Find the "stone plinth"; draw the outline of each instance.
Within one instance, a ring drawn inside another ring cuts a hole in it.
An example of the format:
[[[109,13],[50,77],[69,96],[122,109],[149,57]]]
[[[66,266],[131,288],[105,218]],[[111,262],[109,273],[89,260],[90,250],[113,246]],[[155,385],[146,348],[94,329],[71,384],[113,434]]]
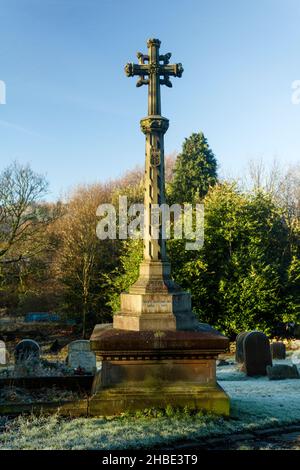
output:
[[[170,272],[171,268],[169,263],[158,261],[144,261],[140,267],[140,276],[136,283],[131,286],[128,293],[121,293],[121,307],[120,311],[114,315],[113,324],[114,328],[119,329],[140,331],[143,330],[182,330],[193,329],[198,323],[191,309],[191,298],[190,294],[182,290],[170,277]]]
[[[108,330],[96,327],[91,338],[91,347],[102,361],[102,369],[95,381],[93,389],[94,394],[90,402],[90,415],[113,415],[129,410],[143,409],[149,407],[163,407],[169,404],[175,407],[186,406],[196,409],[205,409],[218,414],[229,415],[229,398],[216,381],[216,359],[218,354],[225,351],[228,347],[228,339],[211,329],[204,331],[129,331],[113,329]]]
[[[190,294],[185,292],[171,293],[158,292],[156,293],[136,294],[132,293],[121,293],[121,311],[114,315],[114,328],[120,329],[140,331],[141,330],[176,330],[190,329],[194,323],[196,325],[196,320],[191,310],[191,301]]]

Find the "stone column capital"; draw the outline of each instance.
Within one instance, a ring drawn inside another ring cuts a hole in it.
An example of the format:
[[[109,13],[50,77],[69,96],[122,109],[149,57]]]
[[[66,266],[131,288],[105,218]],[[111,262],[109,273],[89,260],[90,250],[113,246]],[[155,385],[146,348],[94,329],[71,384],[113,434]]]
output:
[[[168,129],[169,125],[169,120],[166,118],[159,115],[151,115],[141,119],[140,123],[141,129],[144,134],[147,134],[153,132],[160,132],[164,134]]]

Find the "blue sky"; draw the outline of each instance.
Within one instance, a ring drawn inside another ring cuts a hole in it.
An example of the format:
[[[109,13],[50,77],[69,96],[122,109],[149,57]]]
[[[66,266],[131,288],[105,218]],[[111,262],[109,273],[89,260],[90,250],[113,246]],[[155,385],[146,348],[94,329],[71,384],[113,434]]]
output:
[[[300,107],[291,103],[292,81],[300,79],[300,0],[153,0],[147,2],[129,0],[0,0],[0,80],[5,81],[7,90],[6,105],[0,105],[0,171],[13,160],[30,163],[35,171],[46,174],[50,184],[49,198],[53,199],[76,184],[101,181],[119,176],[126,170],[144,162],[144,137],[139,128],[139,120],[147,114],[147,88],[135,88],[136,78],[126,78],[123,68],[127,61],[136,61],[136,51],[146,51],[146,38],[157,37],[162,41],[161,53],[172,52],[172,61],[183,63],[184,73],[181,79],[173,78],[173,88],[162,87],[162,114],[170,119],[170,127],[165,138],[165,154],[180,150],[184,138],[199,130],[204,132],[218,160],[221,173],[235,177],[243,173],[249,159],[263,158],[269,163],[275,157],[284,164],[299,162],[300,146]]]

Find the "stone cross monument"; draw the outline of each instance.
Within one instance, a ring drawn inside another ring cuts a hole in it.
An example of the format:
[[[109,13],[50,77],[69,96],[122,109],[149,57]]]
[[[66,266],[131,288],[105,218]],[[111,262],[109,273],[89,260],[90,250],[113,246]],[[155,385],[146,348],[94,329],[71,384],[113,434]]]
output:
[[[143,261],[140,267],[140,276],[136,283],[130,288],[129,293],[121,293],[121,311],[114,316],[114,328],[137,330],[175,330],[193,326],[197,322],[191,311],[190,295],[183,290],[170,279],[171,267],[167,260],[166,249],[166,242],[162,235],[161,219],[158,223],[152,215],[152,208],[165,203],[164,148],[164,135],[169,126],[169,121],[161,115],[161,108],[160,85],[172,86],[169,76],[181,77],[183,72],[182,64],[169,64],[171,53],[159,55],[160,41],[157,39],[149,39],[147,43],[148,49],[148,54],[137,53],[139,64],[128,63],[125,67],[125,72],[128,77],[138,76],[137,87],[148,84],[148,116],[140,120],[142,132],[146,135],[146,153],[144,184],[144,252]]]
[[[183,69],[181,64],[169,64],[171,53],[163,55],[159,54],[160,41],[157,39],[149,39],[147,43],[148,49],[148,55],[144,55],[138,51],[137,56],[139,60],[139,64],[128,63],[125,67],[125,72],[128,77],[135,76],[140,76],[136,86],[148,85],[148,116],[141,120],[141,129],[146,137],[146,153],[144,190],[145,190],[144,202],[146,214],[144,225],[144,260],[155,262],[166,262],[166,247],[165,240],[162,238],[161,227],[158,239],[153,238],[153,233],[157,228],[151,226],[151,205],[165,203],[164,151],[164,135],[169,126],[169,121],[165,118],[161,116],[161,108],[160,85],[172,86],[169,76],[182,77]]]
[[[137,53],[139,64],[128,63],[125,67],[125,71],[128,76],[139,76],[137,86],[148,85],[148,117],[141,119],[141,128],[146,137],[146,154],[144,188],[144,255],[138,279],[127,292],[121,293],[121,310],[114,315],[113,324],[96,325],[91,338],[91,347],[102,362],[102,368],[95,377],[89,411],[91,415],[117,414],[126,410],[142,409],[146,407],[183,406],[205,409],[224,415],[229,415],[229,398],[216,381],[216,359],[219,353],[224,352],[228,346],[228,339],[206,324],[199,323],[191,310],[191,296],[170,278],[171,268],[166,256],[166,247],[161,225],[152,222],[151,214],[154,205],[159,205],[165,202],[164,177],[164,136],[169,124],[168,120],[161,115],[160,85],[171,87],[170,76],[180,77],[183,71],[182,64],[169,64],[170,54],[160,55],[159,51],[160,43],[159,39],[149,39],[148,44],[148,54]],[[158,236],[153,234],[158,229]]]

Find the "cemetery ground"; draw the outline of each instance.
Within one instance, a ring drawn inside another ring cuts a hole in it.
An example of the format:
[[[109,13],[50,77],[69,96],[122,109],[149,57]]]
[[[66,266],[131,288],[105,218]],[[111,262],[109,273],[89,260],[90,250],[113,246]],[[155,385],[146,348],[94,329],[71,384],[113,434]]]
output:
[[[218,381],[230,397],[231,403],[231,418],[224,418],[206,413],[192,413],[189,409],[174,410],[170,407],[163,410],[146,410],[132,414],[127,414],[117,417],[74,418],[62,416],[57,412],[53,414],[40,413],[36,414],[24,414],[17,417],[7,416],[0,416],[0,449],[58,449],[97,449],[101,450],[132,449],[195,449],[300,449],[300,379],[270,380],[266,377],[248,377],[240,371],[232,355],[221,356],[226,362],[221,361],[217,369]],[[288,349],[287,360],[274,360],[273,364],[291,364],[291,357],[297,347],[300,352],[300,344],[297,340],[293,345],[294,350]],[[57,355],[46,354],[48,346],[43,349],[48,360],[63,360],[65,348]]]

